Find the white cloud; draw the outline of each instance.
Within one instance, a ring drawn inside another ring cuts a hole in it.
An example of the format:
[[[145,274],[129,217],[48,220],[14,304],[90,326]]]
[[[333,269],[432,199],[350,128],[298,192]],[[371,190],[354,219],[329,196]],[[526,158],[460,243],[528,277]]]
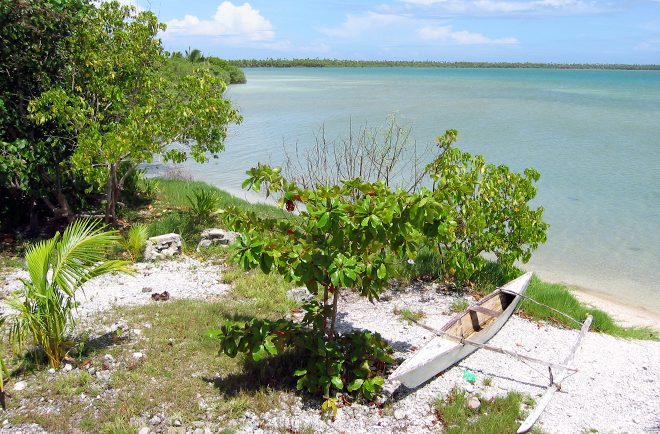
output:
[[[402,0],[405,4],[427,7],[431,7],[449,12],[459,13],[490,14],[569,14],[596,13],[606,11],[609,7],[595,1],[575,0],[466,0]]]
[[[345,21],[340,26],[331,28],[319,28],[320,32],[329,36],[344,38],[354,37],[374,29],[393,25],[402,24],[410,20],[402,16],[378,13],[370,11],[362,15],[356,15],[348,14]]]
[[[480,33],[465,31],[454,31],[451,26],[442,26],[438,27],[423,27],[417,32],[421,38],[427,40],[435,40],[456,43],[460,45],[514,45],[520,43],[517,39],[512,37],[498,38],[494,39],[486,36]]]
[[[254,9],[248,2],[238,7],[229,1],[225,1],[219,5],[211,19],[202,19],[192,15],[185,15],[183,19],[174,19],[167,22],[166,35],[178,34],[187,35],[226,37],[235,41],[259,42],[272,40],[275,35],[271,22],[260,14],[259,10]]]

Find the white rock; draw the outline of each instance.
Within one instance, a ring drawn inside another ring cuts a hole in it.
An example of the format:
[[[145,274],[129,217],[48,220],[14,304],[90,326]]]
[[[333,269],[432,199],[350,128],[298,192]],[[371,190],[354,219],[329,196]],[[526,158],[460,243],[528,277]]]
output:
[[[287,297],[299,303],[307,302],[314,298],[314,297],[309,291],[306,287],[295,288],[287,291]]]
[[[14,384],[14,388],[12,388],[16,391],[20,391],[24,390],[27,386],[27,385],[26,381],[19,381]]]
[[[138,434],[149,434],[149,428],[147,427],[142,427],[138,432]]]
[[[52,375],[56,374],[56,370],[54,368],[50,368],[48,371],[49,374]]]
[[[406,412],[402,409],[398,409],[394,411],[394,418],[397,420],[401,420],[405,418],[406,418]]]
[[[152,426],[156,426],[160,424],[162,422],[161,418],[157,415],[154,415],[149,421],[149,422]]]
[[[228,231],[216,228],[211,229],[207,229],[202,232],[200,241],[197,247],[197,251],[200,251],[201,248],[210,246],[214,244],[227,245],[232,244],[241,233]]]
[[[115,361],[114,357],[110,354],[105,354],[103,358],[103,361],[109,364],[111,364],[115,362]]]
[[[63,369],[64,372],[69,372],[73,370],[73,366],[72,365],[67,363],[67,365],[66,363]]]
[[[167,234],[149,238],[146,244],[144,254],[144,259],[148,261],[152,261],[156,259],[161,259],[182,254],[182,241],[180,235],[173,233],[169,234]]]
[[[480,400],[475,396],[472,396],[468,401],[468,408],[475,410],[479,408],[481,404]]]
[[[145,356],[144,355],[142,352],[134,352],[132,355],[133,358],[136,359],[140,359]]]

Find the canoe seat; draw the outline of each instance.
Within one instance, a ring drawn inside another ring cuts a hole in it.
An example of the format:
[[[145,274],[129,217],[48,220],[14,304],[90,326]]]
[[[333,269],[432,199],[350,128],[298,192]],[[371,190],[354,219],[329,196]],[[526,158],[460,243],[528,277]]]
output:
[[[468,310],[470,311],[477,312],[494,317],[498,317],[501,313],[502,312],[495,311],[484,307],[479,305],[471,305],[473,306],[469,306]]]

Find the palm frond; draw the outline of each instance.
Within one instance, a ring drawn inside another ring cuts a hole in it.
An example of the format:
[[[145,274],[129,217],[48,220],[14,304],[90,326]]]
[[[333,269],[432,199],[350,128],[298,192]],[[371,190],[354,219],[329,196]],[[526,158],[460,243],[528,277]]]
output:
[[[87,219],[80,219],[71,224],[64,232],[58,246],[53,271],[52,281],[69,296],[73,296],[75,289],[99,274],[89,275],[90,269],[94,268],[96,264],[104,260],[107,248],[119,239],[117,231],[104,231],[105,227],[98,221]],[[115,271],[121,271],[121,261],[113,261],[113,265],[120,267]],[[107,269],[106,272],[115,270]]]
[[[59,238],[59,232],[52,239],[42,241],[30,247],[26,254],[27,270],[31,280],[34,284],[34,290],[39,294],[44,294],[47,290],[48,282],[47,277],[50,263],[53,256],[53,252]]]
[[[127,261],[105,260],[106,251],[118,238],[117,231],[104,231],[105,227],[98,221],[83,219],[72,223],[63,233],[32,247],[26,255],[30,280],[23,280],[23,290],[10,298],[7,303],[14,310],[11,316],[10,339],[18,348],[22,347],[28,336],[44,350],[52,367],[57,368],[66,354],[67,336],[72,330],[75,322],[73,314],[77,305],[75,295],[82,285],[93,278],[109,272],[131,272]],[[49,282],[49,271],[52,263],[52,274]]]

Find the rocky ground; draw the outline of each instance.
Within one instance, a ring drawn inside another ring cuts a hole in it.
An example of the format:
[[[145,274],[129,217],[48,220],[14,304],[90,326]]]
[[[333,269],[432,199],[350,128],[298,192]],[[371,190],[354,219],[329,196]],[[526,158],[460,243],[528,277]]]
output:
[[[399,388],[384,408],[356,404],[339,409],[334,420],[320,417],[318,402],[310,402],[298,397],[284,397],[265,413],[247,412],[235,421],[235,429],[245,433],[286,432],[409,433],[441,432],[441,427],[432,410],[434,400],[445,396],[455,386],[484,398],[519,390],[537,399],[545,390],[549,380],[545,368],[492,352],[480,350],[439,376],[414,390]],[[577,433],[590,431],[639,433],[660,431],[660,342],[628,341],[590,332],[584,339],[574,362],[579,371],[565,380],[540,420],[541,429],[551,433]],[[135,276],[107,276],[87,285],[79,314],[90,325],[98,314],[116,305],[149,303],[153,292],[168,291],[172,298],[205,298],[221,296],[229,289],[221,280],[222,265],[185,258],[177,260],[137,265]],[[360,328],[377,331],[391,342],[399,359],[403,359],[434,337],[429,332],[404,320],[397,312],[403,309],[424,313],[423,321],[432,326],[440,326],[450,318],[450,307],[458,296],[443,293],[440,287],[431,285],[388,290],[375,305],[352,294],[345,296],[340,303],[339,325],[341,329]],[[535,357],[558,362],[564,358],[577,337],[577,332],[534,322],[514,316],[492,340],[491,344]],[[167,428],[173,432],[203,433],[214,430],[208,425],[183,427],[168,419]],[[34,424],[12,427],[5,423],[0,433],[42,433],[40,427]],[[18,277],[25,277],[20,271],[0,279],[0,293],[18,286]],[[163,430],[165,414],[156,421],[144,419],[141,434]],[[122,361],[103,361],[119,365],[137,362],[142,356],[134,348]],[[473,385],[463,378],[465,369],[477,375],[477,380]],[[103,381],[103,376],[94,371],[95,381]]]

